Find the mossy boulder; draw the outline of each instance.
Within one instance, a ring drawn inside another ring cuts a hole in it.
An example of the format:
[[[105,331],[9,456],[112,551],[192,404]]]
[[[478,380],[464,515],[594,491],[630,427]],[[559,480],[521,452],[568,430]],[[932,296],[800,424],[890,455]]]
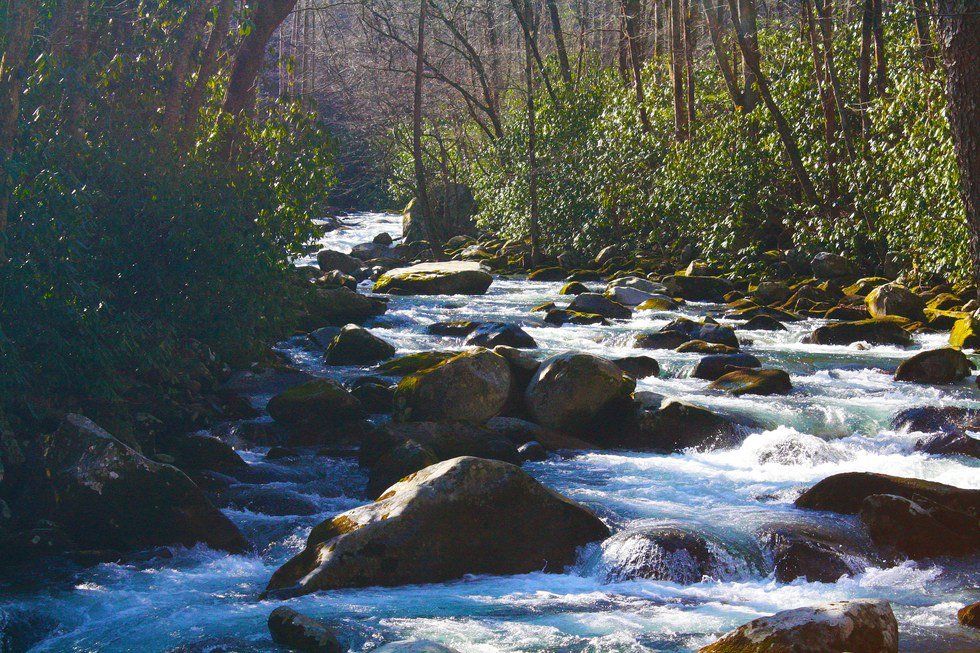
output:
[[[395,376],[403,376],[431,368],[459,354],[459,351],[424,351],[404,355],[381,363],[376,369],[380,372]]]
[[[647,298],[635,307],[636,310],[643,311],[658,311],[663,312],[675,310],[678,306],[677,302],[671,298],[664,295],[655,295]]]
[[[379,585],[386,586],[441,582],[473,574],[517,574],[535,571],[560,572],[575,561],[578,547],[609,536],[609,529],[587,509],[541,485],[513,464],[463,456],[432,465],[391,486],[376,502],[345,512],[314,527],[304,550],[277,570],[266,589],[269,595],[294,595],[341,588]]]
[[[685,334],[689,340],[700,340],[710,343],[726,345],[737,349],[739,345],[738,339],[733,329],[710,320],[699,322],[682,317],[674,320],[662,327],[661,332],[677,332]]]
[[[745,353],[724,353],[704,356],[698,361],[691,373],[691,377],[713,381],[731,372],[745,368],[761,368],[762,364],[755,356]]]
[[[733,354],[738,352],[738,348],[723,344],[715,343],[709,343],[702,340],[690,340],[678,346],[673,350],[679,353],[723,354]]]
[[[725,373],[710,384],[711,389],[721,390],[736,397],[747,394],[760,395],[787,394],[792,391],[792,384],[788,373],[782,370],[774,369],[739,369]]]
[[[406,376],[399,383],[395,392],[395,418],[402,421],[462,421],[481,423],[499,414],[505,406],[510,395],[513,381],[509,365],[506,359],[491,351],[481,349],[476,351],[461,353],[434,366]]]
[[[382,299],[367,296],[343,286],[332,288],[314,287],[307,296],[304,305],[304,314],[303,325],[308,331],[328,325],[341,326],[350,323],[359,323],[384,313],[388,304]]]
[[[926,307],[931,309],[943,311],[951,311],[961,309],[965,302],[959,296],[947,292],[943,292],[933,297],[926,302]]]
[[[481,295],[486,293],[492,282],[492,276],[481,267],[478,262],[452,262],[422,263],[413,266],[391,270],[380,276],[374,286],[374,292],[401,295]]]
[[[951,348],[942,348],[918,353],[900,364],[895,374],[895,380],[933,384],[944,384],[955,383],[970,375],[973,367],[970,361],[961,351]]]
[[[370,365],[392,357],[396,351],[395,347],[362,327],[348,323],[332,341],[327,348],[325,356],[326,361],[332,365]]]
[[[667,290],[667,294],[673,297],[678,297],[691,301],[714,302],[720,303],[724,301],[725,295],[734,289],[730,281],[723,278],[712,276],[672,275],[663,278],[662,283]]]
[[[544,321],[550,324],[559,325],[559,326],[567,323],[579,325],[592,325],[597,324],[604,325],[609,323],[604,316],[592,313],[586,313],[562,309],[553,308],[547,311]]]
[[[577,295],[571,302],[566,310],[579,313],[597,314],[610,319],[629,319],[632,315],[632,310],[628,307],[613,300],[603,295],[596,293],[587,292]]]
[[[960,608],[957,613],[957,620],[963,625],[976,629],[980,629],[980,601]]]
[[[700,649],[698,653],[790,653],[797,652],[830,653],[835,652],[862,653],[898,653],[898,630],[896,618],[888,602],[883,600],[854,600],[830,603],[779,612],[772,616],[756,619],[728,633],[714,643]]]
[[[572,281],[567,283],[560,289],[559,294],[562,295],[578,295],[586,292],[590,292],[590,290],[585,284],[578,281]]]
[[[506,346],[516,348],[536,348],[538,343],[522,328],[518,324],[497,322],[487,322],[479,325],[465,340],[465,344],[469,346],[478,346],[490,348],[498,346]]]
[[[868,294],[865,301],[868,310],[873,318],[883,318],[891,316],[898,316],[913,320],[923,320],[923,310],[926,306],[925,301],[919,296],[900,283],[888,283],[877,287]]]
[[[956,321],[951,331],[949,338],[949,342],[950,346],[960,349],[976,349],[980,348],[980,321],[971,314]]]
[[[455,337],[463,337],[467,336],[477,329],[481,324],[480,322],[465,320],[453,320],[432,323],[426,327],[426,333],[432,335]]]
[[[858,280],[842,289],[843,293],[851,296],[864,297],[875,288],[890,282],[888,279],[883,277],[866,277]]]
[[[356,275],[364,265],[362,261],[350,255],[338,251],[327,249],[318,251],[317,260],[320,270],[325,273],[333,271],[338,271],[347,275]]]
[[[633,347],[644,349],[675,349],[691,341],[691,337],[685,333],[678,331],[670,330],[668,331],[659,331],[651,333],[642,333],[637,335],[633,342]]]
[[[330,379],[317,379],[290,388],[272,397],[267,406],[268,412],[276,422],[289,426],[310,427],[332,426],[363,417],[365,412],[359,401],[338,383]]]
[[[528,280],[533,281],[560,281],[564,279],[567,273],[560,267],[556,266],[537,268],[528,274]]]
[[[525,404],[535,421],[549,428],[574,431],[588,427],[593,419],[614,402],[628,398],[635,388],[635,380],[611,361],[587,354],[567,353],[554,356],[543,362],[525,391]]]
[[[849,345],[856,342],[867,342],[873,345],[889,345],[908,346],[912,344],[912,338],[903,326],[908,322],[900,318],[888,318],[876,319],[872,319],[837,323],[825,325],[817,328],[806,338],[805,342],[822,345]]]

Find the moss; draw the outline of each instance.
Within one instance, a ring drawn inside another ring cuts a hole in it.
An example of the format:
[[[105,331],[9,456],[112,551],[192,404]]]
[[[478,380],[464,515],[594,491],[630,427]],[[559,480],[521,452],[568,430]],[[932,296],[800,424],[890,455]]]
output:
[[[975,349],[980,348],[980,322],[972,316],[966,316],[956,321],[950,333],[949,339],[949,343],[952,347],[959,348],[966,348]]]
[[[651,298],[644,301],[636,307],[636,310],[667,311],[671,310],[677,306],[672,300],[670,300],[663,298]]]
[[[457,355],[460,352],[444,351],[428,351],[409,354],[387,361],[377,366],[377,370],[394,374],[409,375],[435,366]]]

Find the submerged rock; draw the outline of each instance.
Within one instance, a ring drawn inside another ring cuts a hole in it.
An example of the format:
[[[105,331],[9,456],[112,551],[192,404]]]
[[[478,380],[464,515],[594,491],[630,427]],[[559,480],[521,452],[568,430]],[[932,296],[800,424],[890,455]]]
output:
[[[707,577],[722,580],[739,577],[739,564],[725,548],[693,529],[676,526],[665,525],[619,532],[602,544],[602,555],[606,568],[606,579],[612,583],[638,579],[660,580],[683,584],[697,583]]]
[[[792,391],[792,384],[788,373],[782,370],[774,369],[739,369],[724,374],[710,384],[710,388],[724,391],[735,396],[740,396],[748,394],[760,395],[787,394]]]
[[[507,360],[494,352],[482,349],[471,352],[463,352],[434,366],[406,376],[397,386],[394,397],[396,418],[403,421],[463,421],[481,423],[501,413],[510,396],[513,379]]]
[[[481,268],[479,262],[455,262],[423,263],[409,267],[390,270],[377,279],[374,288],[374,292],[403,295],[449,295],[459,294],[480,295],[486,293],[492,282],[492,276]]]
[[[912,344],[912,338],[903,328],[903,322],[893,319],[886,318],[834,323],[818,327],[804,340],[810,344],[827,345],[849,345],[856,342],[867,342],[873,345],[889,345],[908,346]]]
[[[343,653],[347,649],[341,645],[332,631],[323,623],[301,614],[290,608],[282,606],[273,610],[268,619],[268,627],[273,640],[278,645],[303,653]]]
[[[37,502],[36,513],[46,515],[62,526],[78,546],[92,549],[131,550],[169,544],[193,545],[203,543],[214,548],[237,553],[247,549],[247,541],[235,525],[208,501],[204,494],[183,472],[172,466],[153,462],[125,445],[82,415],[69,414],[55,432],[43,438],[40,445],[41,476],[31,483],[31,499]]]
[[[332,365],[370,365],[392,357],[396,351],[395,347],[362,327],[352,324],[348,324],[336,335],[327,348],[325,357],[327,362]]]
[[[895,373],[895,379],[899,381],[934,384],[944,384],[955,383],[970,375],[973,368],[971,362],[961,351],[951,348],[943,348],[934,350],[923,351],[902,362]]]
[[[635,388],[635,380],[627,375],[611,361],[584,353],[567,353],[554,356],[544,361],[525,391],[525,403],[534,420],[549,428],[575,430],[586,428],[601,411],[617,400],[627,399]]]
[[[888,601],[879,600],[855,600],[829,603],[779,612],[774,615],[754,620],[730,632],[714,643],[700,649],[698,653],[843,653],[898,653],[898,631],[897,622]]]
[[[446,581],[469,574],[510,574],[537,571],[559,572],[574,561],[578,547],[609,536],[608,528],[587,509],[541,485],[514,465],[465,456],[435,464],[394,485],[375,502],[339,515],[313,528],[304,550],[284,565],[272,577],[266,592],[294,595],[339,588],[378,585],[388,586]]]

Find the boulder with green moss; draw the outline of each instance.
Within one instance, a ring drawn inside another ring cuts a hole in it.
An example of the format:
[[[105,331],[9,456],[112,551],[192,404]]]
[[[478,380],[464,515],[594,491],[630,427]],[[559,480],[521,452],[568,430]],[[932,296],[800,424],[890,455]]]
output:
[[[920,352],[900,364],[895,374],[895,379],[899,381],[934,384],[944,384],[955,383],[970,375],[973,368],[969,359],[959,350],[950,347]]]
[[[953,347],[963,349],[976,349],[980,348],[980,321],[974,315],[968,315],[956,321],[953,326],[949,338],[949,344]]]
[[[628,399],[635,388],[635,380],[611,361],[588,354],[578,353],[567,353],[554,356],[543,362],[525,391],[525,404],[535,421],[544,426],[555,429],[580,430],[589,426],[590,422],[606,408],[618,400]]]
[[[288,426],[318,427],[335,425],[351,420],[358,419],[364,416],[363,407],[355,397],[338,383],[330,379],[317,379],[290,388],[272,397],[266,409],[275,421]]]
[[[919,296],[901,284],[893,282],[876,287],[864,299],[869,312],[873,318],[883,318],[891,316],[898,316],[913,320],[923,320],[923,310],[926,306],[925,301]]]
[[[453,295],[457,294],[478,295],[485,294],[492,282],[492,276],[481,267],[479,263],[473,262],[453,261],[449,262],[423,263],[408,267],[391,270],[381,275],[375,283],[374,292],[381,293],[403,295]]]
[[[726,373],[719,377],[710,384],[710,388],[723,391],[734,396],[739,396],[748,394],[759,395],[786,394],[792,391],[792,384],[788,373],[778,369],[738,369]]]
[[[402,421],[462,421],[481,423],[501,413],[509,398],[513,381],[509,364],[505,358],[491,351],[481,349],[461,353],[434,366],[408,375],[399,383],[395,392],[395,418]]]
[[[396,350],[394,346],[362,327],[352,324],[347,324],[331,342],[327,348],[325,356],[327,362],[332,365],[369,365],[392,357]]]
[[[380,372],[394,376],[403,376],[433,367],[459,354],[459,351],[424,351],[403,355],[379,364],[376,369]]]
[[[359,323],[384,313],[387,307],[386,300],[361,294],[344,286],[334,288],[316,287],[312,288],[306,297],[303,308],[304,313],[302,323],[306,330],[313,330],[328,325],[341,326],[350,323]]]
[[[373,503],[345,512],[314,527],[303,551],[279,568],[270,580],[266,593],[280,597],[349,587],[384,586],[441,582],[473,574],[517,574],[543,571],[557,573],[575,561],[579,547],[608,536],[609,530],[592,512],[540,484],[517,467],[508,463],[464,456],[432,465],[394,484]]]

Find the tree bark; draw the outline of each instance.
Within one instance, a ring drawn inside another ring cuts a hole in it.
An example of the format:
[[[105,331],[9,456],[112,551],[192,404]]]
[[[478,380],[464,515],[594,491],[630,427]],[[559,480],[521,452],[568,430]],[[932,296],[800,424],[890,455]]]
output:
[[[186,12],[178,31],[175,49],[171,60],[163,103],[163,114],[161,120],[161,132],[168,137],[172,135],[178,124],[194,48],[201,36],[206,20],[207,14],[211,7],[212,0],[194,2]]]
[[[230,21],[234,8],[235,0],[220,0],[217,13],[208,38],[194,84],[189,91],[185,100],[183,111],[182,142],[185,147],[194,135],[198,124],[199,114],[204,102],[204,95],[208,85],[219,66],[221,51],[228,40]]]
[[[736,81],[736,77],[728,60],[728,56],[722,37],[720,21],[720,16],[714,7],[708,5],[715,0],[700,0],[716,61],[732,100],[733,104],[737,109],[744,110],[744,96]]]
[[[947,109],[960,176],[960,192],[963,200],[969,234],[969,247],[972,265],[972,275],[980,297],[980,13],[974,0],[937,0],[939,42],[947,74]]]
[[[7,9],[6,46],[0,58],[0,263],[6,262],[6,233],[8,221],[9,201],[13,180],[7,171],[9,162],[13,154],[19,120],[20,100],[23,89],[24,74],[22,68],[26,62],[30,47],[32,34],[38,17],[39,2],[35,0],[10,0]]]
[[[875,85],[877,96],[880,98],[885,96],[887,87],[887,69],[886,54],[884,42],[882,0],[872,0],[872,31],[875,47]]]
[[[685,63],[687,107],[687,119],[689,131],[693,132],[695,128],[696,117],[695,98],[694,53],[696,45],[695,29],[693,23],[693,14],[690,9],[689,0],[683,0],[682,7],[684,18],[684,41]]]
[[[536,135],[535,112],[533,75],[534,69],[532,65],[533,52],[532,33],[525,29],[524,34],[527,125],[528,134],[527,141],[527,154],[529,197],[529,212],[530,256],[532,266],[536,266],[541,258],[539,222],[538,189],[538,174],[536,160]],[[533,9],[532,0],[524,0],[524,19],[527,25],[533,25]]]
[[[671,66],[671,72],[673,107],[676,140],[683,141],[688,138],[687,110],[685,101],[686,97],[684,86],[685,73],[684,68],[685,55],[682,35],[684,17],[681,10],[681,0],[670,0]]]
[[[870,103],[870,85],[871,53],[873,33],[873,0],[863,0],[861,31],[861,42],[859,54],[858,89],[858,98],[863,138],[867,139],[869,129],[868,120],[868,107]]]
[[[556,0],[545,0],[549,14],[556,52],[558,58],[561,77],[566,85],[570,85],[572,81],[570,65],[561,24],[561,21]]]
[[[649,133],[652,129],[645,103],[645,91],[642,80],[642,68],[637,37],[637,21],[640,9],[640,0],[621,0],[621,7],[623,18],[623,25],[627,46],[636,102],[642,129]]]
[[[737,0],[737,15],[733,15],[733,22],[736,26],[739,48],[742,55],[742,65],[744,80],[743,91],[744,105],[747,112],[752,112],[758,104],[759,93],[754,79],[755,73],[760,67],[760,56],[757,29],[757,11],[755,0]]]
[[[425,60],[425,35],[428,0],[419,0],[419,6],[417,26],[416,57],[413,102],[413,134],[412,141],[416,196],[423,225],[428,225],[427,219],[431,217],[431,207],[429,202],[426,176],[423,157],[422,139],[423,133],[423,87]],[[425,232],[430,236],[427,226]]]
[[[927,4],[927,0],[912,0],[913,8],[915,16],[915,22],[917,42],[924,72],[928,75],[932,73],[935,54],[931,35],[930,24],[930,13]]]

